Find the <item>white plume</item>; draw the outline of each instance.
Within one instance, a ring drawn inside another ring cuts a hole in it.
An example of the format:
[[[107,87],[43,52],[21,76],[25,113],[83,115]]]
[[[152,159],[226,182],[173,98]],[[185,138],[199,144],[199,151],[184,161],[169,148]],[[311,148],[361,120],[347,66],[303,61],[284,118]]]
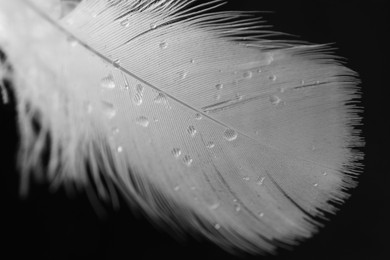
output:
[[[81,187],[95,186],[100,196],[116,202],[115,190],[119,189],[132,205],[137,206],[155,221],[169,224],[175,228],[196,230],[227,250],[238,249],[253,253],[273,252],[280,242],[293,245],[315,233],[325,212],[334,213],[337,205],[348,197],[347,189],[356,185],[355,177],[360,169],[361,154],[357,150],[363,143],[355,126],[360,124],[358,80],[354,72],[344,67],[327,46],[267,40],[270,34],[249,13],[211,11],[224,2],[217,0],[196,4],[194,0],[86,0],[82,1],[38,0],[0,0],[0,44],[12,66],[12,74],[1,72],[0,76],[12,78],[16,93],[21,142],[19,164],[22,178],[21,189],[26,194],[30,177],[47,178],[54,186],[75,184]],[[48,149],[48,160],[43,156]]]

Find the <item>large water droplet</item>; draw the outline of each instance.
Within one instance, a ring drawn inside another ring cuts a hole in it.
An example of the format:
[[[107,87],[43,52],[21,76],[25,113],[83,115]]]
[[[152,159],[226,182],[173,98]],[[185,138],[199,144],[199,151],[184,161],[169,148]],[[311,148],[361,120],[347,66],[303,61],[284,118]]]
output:
[[[277,96],[274,95],[269,98],[270,102],[274,105],[278,105],[281,101],[281,99]]]
[[[193,161],[194,160],[190,157],[192,156],[186,155],[185,155],[183,159],[184,162],[188,167],[191,166],[191,165]]]
[[[148,127],[149,123],[149,122],[148,118],[144,116],[139,116],[141,117],[137,117],[136,122],[139,125],[143,127]]]
[[[224,131],[224,136],[223,134],[224,138],[228,141],[232,141],[236,140],[238,136],[236,131],[232,129],[229,128]]]
[[[134,97],[134,103],[138,106],[140,106],[142,103],[143,102],[142,95],[141,95],[138,93],[136,93]]]
[[[112,75],[111,74],[106,77],[104,77],[101,81],[101,85],[103,88],[110,89],[114,89],[116,86]]]
[[[163,41],[162,43],[161,41],[159,45],[160,49],[166,49],[168,46],[167,42]]]
[[[127,18],[123,20],[120,22],[120,24],[122,27],[126,27],[126,28],[130,26],[130,20]]]
[[[192,125],[188,127],[187,132],[193,137],[196,135],[197,131],[194,126],[193,127]]]
[[[172,148],[172,153],[175,158],[179,158],[182,153],[180,148],[174,148],[173,150]]]

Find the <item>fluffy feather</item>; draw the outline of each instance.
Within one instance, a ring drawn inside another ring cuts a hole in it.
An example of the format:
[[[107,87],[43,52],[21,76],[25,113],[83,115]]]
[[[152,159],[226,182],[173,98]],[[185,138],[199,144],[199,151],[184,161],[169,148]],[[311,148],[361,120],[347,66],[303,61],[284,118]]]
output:
[[[317,231],[324,212],[335,213],[335,202],[340,203],[348,197],[347,189],[356,185],[355,177],[360,167],[359,160],[363,155],[354,149],[364,144],[354,126],[360,123],[356,74],[342,65],[326,46],[266,40],[268,34],[248,13],[232,12],[208,12],[223,2],[218,0],[195,5],[193,0],[125,0],[121,1],[107,0],[62,1],[26,0],[10,1],[0,0],[0,44],[5,50],[13,67],[13,74],[1,73],[2,77],[12,77],[17,95],[21,143],[19,164],[22,178],[21,189],[26,194],[30,176],[45,177],[55,186],[75,184],[82,187],[94,185],[101,197],[111,199],[116,204],[115,188],[119,188],[129,201],[155,220],[180,228],[194,228],[225,249],[238,249],[250,252],[272,252],[279,242],[291,245],[311,236]],[[48,162],[44,161],[44,152],[50,141]]]

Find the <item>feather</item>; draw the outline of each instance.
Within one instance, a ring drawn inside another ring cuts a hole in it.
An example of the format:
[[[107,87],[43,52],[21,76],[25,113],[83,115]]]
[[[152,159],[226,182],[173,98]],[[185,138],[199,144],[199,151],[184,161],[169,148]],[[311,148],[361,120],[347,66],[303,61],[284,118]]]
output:
[[[118,204],[116,190],[120,190],[131,206],[135,206],[158,223],[165,223],[178,232],[186,228],[201,233],[226,250],[240,250],[252,253],[272,253],[281,244],[294,245],[314,234],[323,223],[326,213],[335,213],[339,206],[349,195],[348,189],[356,186],[356,178],[361,168],[362,153],[357,149],[365,144],[355,126],[361,123],[357,74],[344,66],[327,45],[316,45],[299,42],[267,40],[273,33],[260,26],[251,13],[213,11],[224,2],[217,0],[196,4],[194,0],[104,0],[64,1],[24,0],[10,1],[0,0],[0,43],[13,67],[12,73],[0,73],[1,77],[12,77],[17,96],[21,144],[19,158],[21,177],[21,192],[26,195],[31,176],[48,179],[54,187],[74,185],[85,188],[94,187],[101,198],[111,200],[114,205]]]

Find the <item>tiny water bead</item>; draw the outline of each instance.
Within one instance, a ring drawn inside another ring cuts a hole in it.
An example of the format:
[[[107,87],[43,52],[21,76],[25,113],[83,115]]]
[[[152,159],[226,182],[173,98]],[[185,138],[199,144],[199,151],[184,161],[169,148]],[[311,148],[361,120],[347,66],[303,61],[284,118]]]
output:
[[[270,96],[269,101],[274,105],[278,105],[281,101],[281,100],[278,96],[274,95],[272,96]]]
[[[180,157],[182,153],[180,148],[173,148],[172,151],[172,153],[175,158],[179,158]]]
[[[264,215],[264,213],[259,213],[259,217],[262,218]]]
[[[327,176],[329,174],[327,172],[323,172],[322,174],[323,176]]]
[[[269,80],[274,81],[276,81],[277,77],[275,75],[271,75],[270,77],[269,75]]]
[[[214,87],[218,90],[219,90],[223,89],[224,85],[220,83],[218,84]]]
[[[149,122],[148,118],[144,116],[139,116],[141,117],[137,117],[136,122],[139,125],[143,127],[147,127],[149,126]]]
[[[250,71],[245,72],[243,73],[243,77],[246,79],[251,79],[253,75],[254,74]]]
[[[117,151],[118,153],[122,153],[123,152],[123,148],[124,147],[121,146],[117,147]]]
[[[120,131],[119,128],[115,127],[112,129],[112,133],[115,135],[119,134]]]
[[[215,224],[214,227],[217,231],[218,230],[221,228],[220,224]]]
[[[236,131],[232,129],[229,128],[225,130],[223,136],[227,141],[232,141],[236,140],[238,136]]]
[[[174,189],[174,191],[179,191],[180,190],[180,186],[175,186]]]
[[[250,178],[248,177],[244,177],[243,180],[246,181],[250,181]]]
[[[316,183],[312,186],[317,187],[318,187],[318,185],[320,184]]]
[[[215,143],[211,141],[207,143],[206,146],[206,147],[210,149],[215,147]]]
[[[106,77],[102,78],[101,82],[101,86],[106,89],[114,89],[116,86],[112,75],[111,74]]]
[[[220,204],[217,202],[213,204],[209,207],[210,209],[211,210],[215,210],[220,207]]]
[[[114,118],[115,117],[117,112],[113,104],[112,104],[108,102],[104,102],[103,100],[102,105],[103,113],[110,119]]]
[[[221,99],[221,95],[217,94],[218,95],[215,95],[214,99],[218,101],[219,100]]]
[[[257,181],[257,185],[263,185],[265,179],[266,178],[262,177]]]
[[[190,125],[192,126],[190,126],[187,128],[187,132],[193,137],[196,135],[197,131],[194,126]]]
[[[121,26],[126,28],[130,26],[130,21],[127,17],[126,19],[122,20],[120,23]]]
[[[190,155],[185,155],[183,159],[184,162],[188,167],[192,165],[193,161],[193,160]]]
[[[181,71],[177,73],[179,74],[178,75],[179,79],[183,79],[181,80],[186,79],[187,75],[188,75],[186,71]]]
[[[168,104],[168,100],[166,96],[167,95],[162,94],[164,93],[160,93],[154,98],[154,102],[157,104],[162,104],[166,105]]]
[[[195,115],[195,119],[197,120],[201,120],[203,116],[201,115],[203,114],[197,113]]]
[[[159,45],[160,49],[166,49],[168,46],[167,42],[163,41],[164,42],[160,42]]]
[[[235,207],[236,212],[240,212],[241,210],[241,206],[237,204]]]
[[[150,25],[150,29],[155,29],[157,27],[156,23],[151,23]]]

